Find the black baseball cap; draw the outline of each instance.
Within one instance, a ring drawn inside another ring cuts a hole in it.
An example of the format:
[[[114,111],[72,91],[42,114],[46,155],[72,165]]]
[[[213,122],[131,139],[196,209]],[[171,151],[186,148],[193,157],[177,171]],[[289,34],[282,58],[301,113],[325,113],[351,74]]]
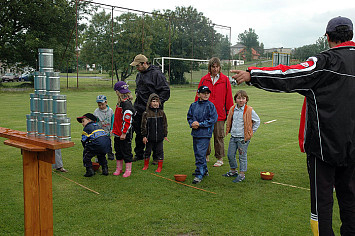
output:
[[[197,93],[202,93],[206,92],[211,93],[211,92],[208,86],[200,86],[197,91]]]
[[[91,120],[95,122],[97,121],[97,117],[91,113],[87,113],[82,116],[80,117],[77,117],[77,121],[80,123],[81,123],[83,118],[86,118]]]
[[[353,29],[353,24],[351,20],[348,18],[339,16],[334,18],[333,18],[329,21],[326,29],[326,33],[330,32],[334,32],[336,31],[336,27],[341,26],[347,26],[349,31],[352,31]]]

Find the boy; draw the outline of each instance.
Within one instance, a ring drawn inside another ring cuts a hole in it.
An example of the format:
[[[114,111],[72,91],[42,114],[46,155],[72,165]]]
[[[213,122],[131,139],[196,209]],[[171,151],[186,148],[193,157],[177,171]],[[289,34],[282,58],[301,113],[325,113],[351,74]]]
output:
[[[147,104],[146,111],[142,114],[141,131],[143,138],[143,142],[146,146],[145,145],[144,160],[144,165],[143,170],[147,170],[149,166],[149,161],[152,150],[158,161],[158,167],[156,172],[161,172],[164,158],[163,143],[164,139],[168,141],[167,136],[167,121],[166,116],[161,106],[160,100],[158,94],[152,93],[149,97]]]
[[[98,106],[94,112],[94,116],[98,117],[98,123],[110,138],[111,135],[112,127],[113,125],[114,113],[112,109],[107,105],[107,99],[105,95],[98,95],[96,99]],[[112,152],[112,144],[111,147],[111,151],[107,153],[107,156],[109,160],[114,160],[114,155]]]
[[[204,175],[208,175],[208,172],[206,160],[206,154],[213,131],[214,125],[217,121],[218,115],[215,107],[212,102],[208,100],[210,96],[211,90],[206,86],[200,86],[197,91],[198,100],[191,104],[187,116],[187,120],[189,124],[192,129],[191,134],[193,137],[193,147],[195,155],[195,161],[196,169],[194,173],[195,177],[192,184],[196,184],[202,181]]]
[[[245,173],[247,170],[247,149],[251,138],[258,128],[260,124],[260,119],[252,107],[246,105],[249,99],[249,98],[245,90],[240,90],[235,94],[234,99],[236,104],[232,106],[228,114],[227,120],[226,131],[226,136],[230,131],[231,135],[228,150],[228,156],[230,167],[230,171],[222,176],[229,177],[237,177],[232,181],[235,183],[241,182],[245,180]],[[238,149],[239,155],[240,172],[238,175],[237,169],[238,165],[236,159],[236,153]]]
[[[110,142],[110,138],[106,134],[104,130],[100,128],[96,122],[98,118],[91,113],[87,113],[81,117],[77,117],[77,121],[82,124],[84,128],[83,130],[82,137],[81,141],[84,148],[83,153],[83,163],[86,168],[86,172],[85,177],[92,177],[95,173],[92,167],[91,159],[97,155],[99,163],[102,167],[102,175],[108,175],[108,168],[107,161],[105,157],[106,153],[108,153],[111,147]]]

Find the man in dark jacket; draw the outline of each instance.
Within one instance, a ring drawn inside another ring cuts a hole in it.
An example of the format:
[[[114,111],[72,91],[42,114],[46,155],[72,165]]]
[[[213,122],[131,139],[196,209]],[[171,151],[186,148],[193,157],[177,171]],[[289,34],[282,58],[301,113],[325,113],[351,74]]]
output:
[[[143,160],[143,155],[145,146],[143,142],[143,137],[141,133],[141,125],[142,115],[146,108],[149,96],[153,93],[156,93],[159,97],[160,101],[162,105],[169,99],[170,95],[170,89],[166,79],[164,75],[159,68],[159,67],[149,64],[147,57],[141,54],[138,54],[130,65],[132,66],[136,66],[136,68],[139,72],[136,77],[136,89],[135,91],[136,99],[134,103],[134,107],[136,112],[133,118],[133,127],[136,134],[135,141],[136,145],[134,149],[135,154],[134,161],[139,160]],[[153,158],[156,162],[157,160],[153,153]]]
[[[355,114],[354,110],[355,104],[355,43],[350,41],[353,37],[353,24],[350,19],[343,17],[335,17],[329,21],[326,30],[326,34],[330,49],[310,58],[305,62],[298,65],[290,66],[280,65],[276,67],[264,68],[249,67],[247,71],[234,70],[234,77],[238,83],[247,82],[256,87],[275,92],[297,92],[305,96],[306,100],[303,117],[300,132],[301,146],[307,154],[307,161],[311,193],[311,225],[314,235],[334,235],[332,228],[333,194],[333,185],[335,188],[340,210],[340,217],[342,222],[341,235],[355,235]]]

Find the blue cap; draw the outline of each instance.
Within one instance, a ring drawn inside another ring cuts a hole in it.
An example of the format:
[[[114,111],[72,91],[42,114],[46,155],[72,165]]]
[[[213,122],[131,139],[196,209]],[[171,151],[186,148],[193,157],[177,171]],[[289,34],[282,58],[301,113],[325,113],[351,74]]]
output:
[[[99,103],[99,102],[102,103],[106,101],[107,101],[107,99],[105,95],[98,95],[96,99],[96,102]]]
[[[351,20],[349,18],[338,16],[339,17],[332,18],[328,23],[326,30],[326,32],[334,32],[336,31],[336,27],[341,26],[347,26],[349,31],[352,31],[353,29],[353,24]]]

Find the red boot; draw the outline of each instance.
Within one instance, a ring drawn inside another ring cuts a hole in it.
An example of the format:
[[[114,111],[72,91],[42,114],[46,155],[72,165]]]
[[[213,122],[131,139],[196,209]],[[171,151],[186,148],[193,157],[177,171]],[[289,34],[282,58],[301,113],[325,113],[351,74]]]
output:
[[[160,173],[162,171],[163,161],[164,160],[159,160],[158,163],[158,167],[156,171],[154,172]]]
[[[147,158],[145,159],[144,160],[144,166],[142,170],[147,170],[149,166],[149,160],[151,159]]]

